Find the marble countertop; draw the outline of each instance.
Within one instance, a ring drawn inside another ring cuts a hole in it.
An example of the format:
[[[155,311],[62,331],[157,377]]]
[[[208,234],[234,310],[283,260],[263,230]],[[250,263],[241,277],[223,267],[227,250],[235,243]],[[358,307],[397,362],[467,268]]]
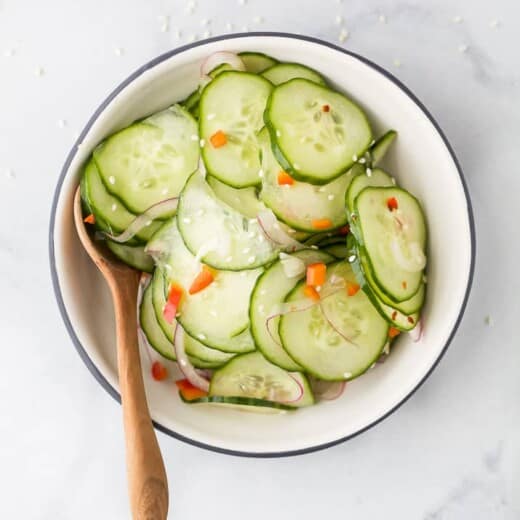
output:
[[[475,209],[478,253],[474,285],[467,311],[455,340],[433,375],[404,406],[377,427],[342,445],[303,457],[271,460],[241,459],[203,451],[159,434],[172,488],[172,519],[193,520],[205,517],[258,520],[287,517],[308,520],[324,517],[357,519],[397,518],[401,520],[520,519],[520,361],[518,257],[520,253],[517,208],[520,192],[519,149],[520,105],[520,3],[509,0],[391,0],[284,0],[220,0],[153,0],[71,1],[0,0],[0,221],[0,267],[5,295],[0,301],[2,340],[0,375],[0,518],[33,519],[129,519],[120,408],[94,380],[73,348],[60,317],[51,287],[47,255],[48,222],[52,194],[62,163],[78,131],[106,94],[134,69],[157,54],[191,40],[233,31],[278,30],[313,35],[345,46],[389,69],[408,85],[430,109],[450,139],[464,169]]]

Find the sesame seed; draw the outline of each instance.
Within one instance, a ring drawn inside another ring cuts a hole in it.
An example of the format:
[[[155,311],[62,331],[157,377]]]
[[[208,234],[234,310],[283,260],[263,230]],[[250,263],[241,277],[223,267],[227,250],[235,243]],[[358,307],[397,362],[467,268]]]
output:
[[[363,157],[358,160],[358,161],[360,164],[364,164],[366,163],[366,159]]]
[[[245,247],[242,251],[243,254],[245,254],[249,253],[251,249],[248,246],[246,249]]]
[[[376,365],[375,361],[370,367],[370,369],[374,369]]]
[[[206,338],[206,336],[204,334],[200,333],[197,335],[198,339],[203,340],[207,339]]]
[[[348,258],[349,263],[351,263],[355,261],[356,259],[356,255],[350,255]]]
[[[249,32],[249,30],[248,26],[244,25],[243,27],[242,25],[242,31],[245,32]]]
[[[458,51],[461,53],[466,53],[468,49],[468,46],[465,44],[461,44],[460,46],[459,44]]]
[[[260,295],[265,295],[267,294],[267,290],[263,289],[260,290]]]
[[[295,163],[294,164],[293,166],[295,170],[299,170],[301,169],[299,164]]]
[[[45,71],[43,67],[36,67],[34,71],[34,75],[38,77],[42,77],[45,73]]]
[[[115,204],[112,204],[111,209],[114,213],[117,209],[117,204],[113,203]]]
[[[280,226],[278,222],[276,222],[273,224],[273,228],[277,230],[280,230]]]
[[[192,141],[197,141],[199,140],[199,136],[195,134],[192,134],[194,135],[190,135],[192,136],[190,137]]]
[[[61,120],[58,120],[58,127],[61,128],[65,128],[67,125],[67,121],[63,119],[59,119]]]
[[[122,56],[124,53],[124,49],[120,47],[115,47],[114,50],[114,54],[115,52],[116,56]]]
[[[352,373],[348,372],[346,372],[342,375],[346,378],[350,378],[352,375]]]
[[[225,262],[229,262],[228,263],[233,261],[233,257],[232,256],[228,256],[225,260]]]
[[[461,23],[463,19],[462,18],[461,16],[457,15],[452,18],[452,22],[456,24],[457,24]]]
[[[324,187],[320,187],[319,189],[318,187],[318,192],[322,193],[326,191],[326,188]]]
[[[374,139],[370,142],[370,146],[373,146],[375,144],[375,140]]]
[[[393,185],[396,185],[396,181],[395,178],[392,177],[392,181]]]
[[[398,68],[400,67],[402,63],[401,62],[399,59],[394,59],[393,62],[394,66]]]
[[[264,20],[265,19],[261,16],[256,16],[253,18],[253,22],[257,24],[261,24]]]
[[[201,19],[200,24],[201,26],[205,26],[210,25],[208,24],[212,21],[208,20],[210,19],[205,18]]]
[[[380,14],[378,18],[378,21],[383,24],[387,22],[387,19],[385,15],[384,14]]]
[[[296,232],[296,230],[290,228],[286,231],[290,234],[295,234]]]
[[[183,222],[187,224],[190,224],[191,223],[191,219],[187,217],[185,217],[184,219],[183,217]]]
[[[166,195],[168,192],[168,188],[164,188],[161,190],[161,194],[163,195]]]
[[[252,256],[248,258],[248,263],[251,264],[255,262],[256,258],[255,256]]]
[[[213,120],[216,116],[216,114],[215,113],[211,113],[207,115],[207,120]]]
[[[202,208],[200,208],[195,214],[196,216],[200,216],[199,217],[204,215],[205,214],[205,210]]]
[[[264,177],[264,173],[262,169],[260,169],[258,173],[258,175],[261,179],[262,178]]]
[[[233,29],[233,24],[229,22],[227,22],[226,25],[226,30],[228,31],[232,31]]]
[[[338,38],[339,42],[341,43],[345,42],[348,37],[349,37],[349,31],[343,28],[340,32]]]
[[[316,286],[315,288],[317,292],[321,292],[322,287],[320,286]]]
[[[199,142],[200,147],[203,148],[205,144],[205,140],[201,138]]]
[[[241,271],[240,273],[240,277],[245,277],[247,276],[247,272],[245,271]]]
[[[217,317],[218,314],[217,314],[216,310],[212,309],[209,312],[211,316]]]
[[[185,366],[187,365],[187,361],[185,359],[181,359],[180,362],[181,366]]]
[[[113,176],[109,176],[108,180],[111,185],[114,185],[115,183],[115,177]]]
[[[334,194],[329,194],[327,197],[328,200],[330,201],[334,200],[335,196]]]
[[[357,163],[358,157],[355,153],[352,157],[352,159],[355,163],[356,161]]]
[[[254,238],[256,236],[256,232],[254,231],[252,231],[248,233],[248,237],[250,238]]]
[[[371,177],[372,176],[372,172],[371,168],[366,167],[368,168],[366,168],[366,173],[367,177]]]
[[[182,31],[179,29],[175,29],[174,34],[175,39],[179,40],[182,36]]]
[[[169,24],[168,22],[164,22],[161,26],[161,32],[163,32],[164,33],[169,31]]]
[[[211,32],[210,30],[206,30],[202,35],[203,38],[206,39],[210,37],[212,33]]]
[[[494,29],[498,28],[498,27],[500,24],[499,20],[495,19],[494,19],[489,22],[489,24],[490,28]]]
[[[337,15],[335,18],[335,24],[337,25],[341,25],[343,21],[343,17],[341,15]]]
[[[261,312],[263,312],[265,308],[266,307],[262,304],[261,303],[258,307],[258,311]]]
[[[265,241],[265,237],[263,235],[259,235],[258,238],[259,242],[262,243]]]
[[[310,248],[314,250],[318,250],[320,248],[316,245],[310,245]]]
[[[187,42],[190,43],[191,43],[197,40],[198,38],[199,37],[195,34],[192,34],[187,37]]]
[[[148,227],[152,224],[152,220],[150,220],[146,222],[145,226]]]
[[[276,130],[276,135],[277,137],[281,137],[281,135],[282,135],[280,130]]]

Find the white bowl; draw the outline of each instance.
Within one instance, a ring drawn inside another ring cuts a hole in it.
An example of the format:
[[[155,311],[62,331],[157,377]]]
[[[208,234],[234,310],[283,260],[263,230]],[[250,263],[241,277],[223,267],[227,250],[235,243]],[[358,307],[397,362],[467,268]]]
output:
[[[425,209],[429,228],[428,294],[424,312],[425,332],[417,344],[404,334],[387,361],[350,384],[341,398],[292,413],[277,415],[260,415],[210,407],[189,406],[181,403],[171,385],[154,382],[146,369],[145,383],[152,416],[159,430],[197,446],[237,455],[264,456],[294,455],[327,447],[352,437],[381,421],[407,400],[431,372],[442,356],[454,335],[463,313],[471,285],[475,253],[475,239],[470,201],[460,168],[448,142],[433,118],[411,92],[389,73],[366,59],[319,40],[295,35],[271,33],[250,33],[215,38],[179,48],[158,57],[138,70],[116,88],[95,112],[68,156],[56,188],[50,227],[50,261],[55,292],[61,312],[74,344],[92,374],[113,397],[119,398],[114,339],[114,321],[111,300],[103,279],[82,249],[75,233],[72,216],[72,201],[82,165],[94,147],[105,137],[136,119],[163,108],[187,96],[197,84],[200,63],[208,55],[219,50],[264,52],[281,60],[300,62],[318,70],[336,87],[361,103],[370,116],[376,135],[389,128],[398,129],[399,136],[389,155],[386,165],[404,187],[419,197]]]

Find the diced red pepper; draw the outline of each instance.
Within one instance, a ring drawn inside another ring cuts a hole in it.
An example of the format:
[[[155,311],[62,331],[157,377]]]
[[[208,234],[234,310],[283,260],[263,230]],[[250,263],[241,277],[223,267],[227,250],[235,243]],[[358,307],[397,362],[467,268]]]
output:
[[[395,197],[391,197],[387,199],[387,206],[390,211],[393,211],[398,209],[398,202],[396,198]]]
[[[304,290],[304,292],[305,296],[315,301],[319,301],[320,297],[319,293],[314,287],[309,285],[305,285]]]
[[[189,294],[194,294],[204,289],[210,285],[214,280],[214,274],[212,270],[207,266],[203,265],[201,272],[196,276],[189,289]]]
[[[279,186],[280,185],[286,185],[290,186],[294,184],[294,179],[286,172],[282,170],[278,174],[277,181]]]
[[[396,328],[392,327],[390,327],[388,333],[388,337],[391,339],[399,335],[400,334],[400,330]]]
[[[215,148],[219,148],[227,144],[227,137],[225,133],[221,130],[219,130],[213,134],[210,138],[211,145]]]
[[[407,282],[405,281],[403,281],[402,284],[403,289],[407,289]]]
[[[182,287],[174,283],[171,285],[167,301],[164,307],[163,311],[163,315],[167,323],[173,323],[175,318],[184,292]]]
[[[326,104],[322,106],[323,113],[324,112],[329,112],[330,110],[330,105]]]
[[[396,320],[397,316],[397,311],[393,311],[392,316],[391,314],[391,318],[394,322]]]
[[[312,221],[312,226],[314,229],[321,230],[328,229],[332,227],[332,222],[331,220],[327,218],[322,218],[324,219],[317,219]]]
[[[408,316],[407,319],[407,321],[411,324],[415,323],[414,322],[414,320],[412,316]]]
[[[167,378],[168,377],[168,373],[167,369],[161,362],[157,361],[155,361],[152,365],[152,375],[153,379],[157,381],[161,381]]]
[[[353,296],[357,294],[360,289],[360,285],[356,283],[352,282],[347,282],[346,287],[347,292],[348,296]]]
[[[307,285],[315,287],[321,286],[325,283],[326,279],[326,272],[327,268],[325,263],[319,262],[318,263],[314,263],[307,266],[306,275],[306,281]]]
[[[347,225],[345,225],[338,230],[338,234],[343,236],[347,235],[350,231],[350,227]]]
[[[186,379],[178,380],[175,383],[180,392],[185,400],[191,401],[208,395],[206,392],[197,387],[193,385]]]
[[[93,214],[89,214],[88,216],[84,218],[84,222],[88,224],[95,224],[95,216]]]

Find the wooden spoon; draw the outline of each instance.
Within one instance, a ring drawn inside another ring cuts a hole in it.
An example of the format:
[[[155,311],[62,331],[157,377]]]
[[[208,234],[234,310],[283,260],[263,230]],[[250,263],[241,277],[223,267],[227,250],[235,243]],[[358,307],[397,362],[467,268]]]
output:
[[[151,420],[146,398],[139,353],[136,321],[137,309],[137,295],[140,273],[117,260],[105,252],[101,246],[90,239],[84,224],[81,207],[80,190],[78,187],[74,199],[74,222],[81,242],[85,250],[101,272],[111,290],[115,311],[119,382],[123,412],[126,446],[127,474],[131,507],[134,520],[166,520],[168,508],[168,491],[167,478],[163,461]]]

